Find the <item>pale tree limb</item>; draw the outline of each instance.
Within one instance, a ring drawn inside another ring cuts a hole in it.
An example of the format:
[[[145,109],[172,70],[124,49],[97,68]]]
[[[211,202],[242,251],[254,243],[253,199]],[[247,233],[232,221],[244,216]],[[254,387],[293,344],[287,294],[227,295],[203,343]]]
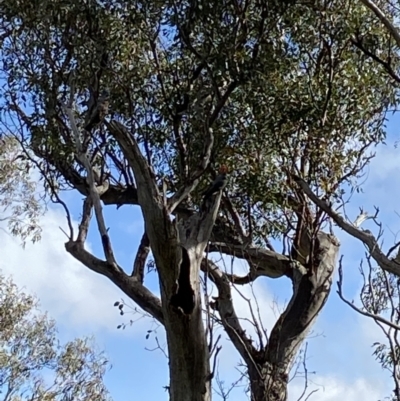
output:
[[[77,156],[79,160],[85,168],[87,173],[87,179],[89,187],[90,195],[95,211],[96,219],[101,237],[104,253],[108,263],[112,265],[116,265],[116,261],[112,249],[102,210],[100,198],[101,193],[100,193],[98,188],[96,188],[95,179],[93,169],[87,156],[82,149],[80,134],[73,114],[72,108],[65,105],[61,105],[68,117],[74,137],[76,146]],[[108,184],[102,187],[104,192],[108,189]],[[71,93],[71,100],[73,95]]]
[[[117,264],[113,254],[102,211],[99,192],[95,185],[95,179],[92,167],[86,155],[82,150],[79,132],[71,108],[63,106],[64,109],[69,118],[72,130],[74,134],[77,149],[78,157],[84,166],[87,172],[90,195],[90,200],[84,203],[84,210],[78,238],[82,241],[77,243],[70,242],[66,244],[66,249],[78,260],[86,266],[100,274],[106,275],[111,280],[132,299],[147,312],[162,323],[163,317],[160,300],[142,285],[142,282],[136,277],[129,278]],[[90,214],[92,203],[94,207],[99,230],[102,237],[103,246],[107,262],[104,262],[96,258],[84,249],[84,241],[86,238],[90,218]]]
[[[155,175],[147,161],[142,154],[137,142],[125,126],[116,120],[113,120],[109,123],[105,122],[111,133],[118,142],[125,157],[132,169],[137,187],[138,202],[142,209],[146,223],[151,225],[151,223],[164,218],[162,197],[156,183]]]
[[[171,296],[170,292],[176,281],[177,270],[180,264],[181,256],[181,250],[178,244],[178,234],[176,225],[176,221],[173,222],[166,206],[164,203],[164,199],[157,185],[155,174],[146,159],[142,154],[138,144],[134,137],[123,124],[113,119],[111,122],[105,122],[111,134],[117,141],[123,153],[126,160],[133,172],[137,189],[137,199],[142,211],[145,224],[146,230],[152,249],[163,284],[163,288],[167,291],[168,295]],[[175,271],[171,271],[170,266],[174,266]]]
[[[77,239],[76,241],[81,243],[84,244],[87,238],[87,234],[89,229],[90,219],[91,221],[91,215],[93,204],[91,197],[87,197],[84,201],[83,205],[82,216],[81,221],[79,225],[79,229]]]
[[[163,324],[164,320],[161,305],[161,301],[144,286],[142,276],[133,274],[130,278],[117,264],[110,264],[95,257],[84,249],[84,245],[89,227],[93,203],[91,198],[87,197],[83,204],[82,216],[79,228],[78,237],[76,241],[70,241],[65,244],[66,250],[75,258],[91,270],[108,278],[124,292],[128,296],[138,304],[141,308]],[[142,248],[139,247],[138,254]]]
[[[291,272],[293,267],[293,262],[289,257],[273,251],[253,246],[241,246],[215,242],[209,245],[209,252],[217,251],[246,260],[250,266],[250,271],[248,275],[244,277],[235,277],[234,282],[238,284],[244,284],[254,280],[260,276],[266,276],[272,278],[278,278]]]
[[[358,228],[352,224],[347,222],[341,215],[336,212],[323,200],[317,197],[306,182],[302,179],[294,175],[294,179],[308,197],[330,217],[331,217],[336,224],[347,233],[361,241],[367,248],[370,254],[380,267],[385,270],[398,276],[400,276],[400,264],[393,260],[391,260],[382,252],[374,235],[368,230],[363,230]]]

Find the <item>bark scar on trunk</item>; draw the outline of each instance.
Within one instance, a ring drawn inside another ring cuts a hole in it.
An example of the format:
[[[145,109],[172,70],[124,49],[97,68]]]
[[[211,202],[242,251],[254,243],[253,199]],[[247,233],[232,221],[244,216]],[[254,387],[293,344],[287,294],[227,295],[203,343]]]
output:
[[[190,282],[190,275],[191,265],[189,256],[187,250],[183,247],[181,247],[182,253],[182,259],[179,270],[179,274],[176,288],[175,293],[170,300],[171,307],[172,306],[183,313],[189,315],[193,312],[195,305],[195,294]]]

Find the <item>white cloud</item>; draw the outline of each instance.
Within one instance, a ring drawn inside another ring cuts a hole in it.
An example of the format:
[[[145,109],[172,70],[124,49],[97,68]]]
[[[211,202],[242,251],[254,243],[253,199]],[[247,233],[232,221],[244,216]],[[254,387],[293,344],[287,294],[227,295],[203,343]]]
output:
[[[318,390],[310,396],[307,400],[330,401],[336,401],[340,400],[353,401],[376,401],[389,395],[387,386],[383,382],[378,380],[368,381],[362,378],[358,378],[353,380],[344,381],[333,375],[329,375],[318,378],[313,382],[309,383],[306,395],[315,390]],[[304,384],[297,383],[290,386],[289,397],[289,401],[295,401],[299,399],[304,389]]]
[[[87,269],[66,252],[64,245],[66,238],[59,228],[60,226],[65,228],[66,222],[65,215],[59,210],[50,209],[40,222],[43,229],[42,240],[35,244],[27,243],[25,250],[20,246],[20,240],[11,236],[4,231],[0,230],[0,239],[3,249],[3,256],[0,261],[0,268],[4,274],[13,276],[14,280],[19,287],[25,288],[28,293],[36,294],[40,300],[42,309],[48,311],[51,317],[55,318],[59,324],[64,324],[72,330],[80,328],[93,332],[106,330],[115,331],[117,325],[123,321],[113,304],[116,300],[120,299],[122,295],[121,291],[105,278]]]

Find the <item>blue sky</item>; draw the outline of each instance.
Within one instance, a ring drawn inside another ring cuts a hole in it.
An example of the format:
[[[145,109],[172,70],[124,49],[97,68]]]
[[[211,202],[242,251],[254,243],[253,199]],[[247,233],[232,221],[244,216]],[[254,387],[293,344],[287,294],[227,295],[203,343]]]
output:
[[[95,335],[99,349],[104,349],[113,367],[106,375],[106,383],[115,401],[143,400],[167,400],[168,396],[163,387],[168,385],[168,368],[166,356],[159,350],[147,351],[156,347],[155,334],[158,338],[161,346],[165,346],[164,331],[150,319],[140,319],[124,330],[117,330],[116,325],[140,318],[140,314],[128,313],[121,317],[112,303],[122,298],[130,305],[135,306],[106,279],[87,270],[66,253],[64,246],[66,238],[59,228],[67,226],[62,208],[52,208],[42,219],[43,237],[41,242],[35,245],[27,244],[25,251],[19,246],[20,241],[0,229],[0,237],[7,256],[0,261],[0,269],[6,274],[12,275],[16,283],[27,291],[37,295],[41,301],[42,309],[48,311],[50,316],[57,320],[61,339],[68,340],[75,336]],[[337,295],[335,282],[328,302],[319,317],[308,340],[307,366],[310,373],[310,389],[319,389],[309,400],[331,401],[340,399],[374,401],[389,395],[392,387],[388,373],[383,371],[372,356],[372,343],[382,338],[378,329],[371,321],[358,315],[342,302]],[[389,135],[386,146],[378,146],[376,157],[368,168],[363,193],[354,195],[346,211],[351,220],[355,219],[361,206],[372,213],[374,204],[381,207],[380,217],[385,231],[385,242],[389,247],[394,241],[394,233],[400,233],[400,206],[397,201],[400,197],[400,149],[394,149],[394,142],[399,139],[399,117],[391,117],[389,125]],[[140,211],[137,207],[125,206],[118,210],[114,207],[105,207],[105,216],[118,262],[129,272],[144,228]],[[291,295],[291,282],[285,278],[274,280],[262,278],[253,287],[258,297],[264,325],[271,329],[277,315]],[[340,253],[344,255],[345,292],[348,298],[357,299],[362,280],[358,272],[359,264],[364,255],[364,248],[358,241],[337,230],[337,234],[341,241]],[[236,370],[240,357],[222,334],[223,346],[219,361],[220,375],[228,386],[240,376]],[[69,193],[66,197],[76,223],[81,207],[81,196]],[[102,255],[97,229],[93,223],[89,238],[89,246],[96,255]],[[289,386],[289,401],[297,399],[302,390],[303,379],[295,379]],[[239,314],[244,317],[249,315],[246,302],[236,292],[234,300]],[[231,393],[229,400],[237,401],[245,399],[242,386]],[[146,283],[154,292],[159,293],[154,273],[146,277]],[[245,270],[245,264],[235,261],[236,271]],[[246,297],[252,298],[251,289],[240,288]],[[145,337],[147,331],[156,329],[147,341]],[[370,228],[367,221],[364,227]]]

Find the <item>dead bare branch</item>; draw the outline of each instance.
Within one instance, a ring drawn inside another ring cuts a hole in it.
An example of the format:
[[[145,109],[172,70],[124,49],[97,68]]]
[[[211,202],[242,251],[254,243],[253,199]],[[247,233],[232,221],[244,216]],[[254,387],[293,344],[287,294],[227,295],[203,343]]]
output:
[[[343,277],[342,258],[339,263],[339,279],[337,283],[337,288],[338,286],[337,292],[340,298],[344,302],[348,305],[354,310],[362,315],[370,318],[374,320],[392,328],[396,330],[400,330],[400,326],[376,314],[370,313],[358,307],[352,302],[346,299],[343,293]]]

